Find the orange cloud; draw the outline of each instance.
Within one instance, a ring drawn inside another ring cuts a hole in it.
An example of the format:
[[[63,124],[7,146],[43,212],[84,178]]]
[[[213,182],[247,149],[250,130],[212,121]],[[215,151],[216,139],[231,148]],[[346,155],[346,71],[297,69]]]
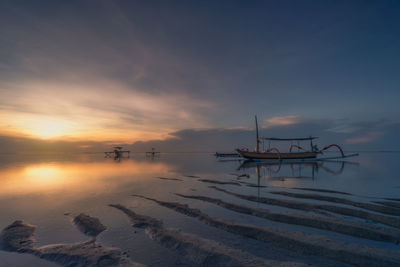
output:
[[[87,149],[92,147],[92,145],[79,145],[78,148]]]
[[[84,140],[101,141],[132,142],[140,140],[164,139],[168,137],[168,133],[184,128],[207,127],[207,121],[203,111],[214,109],[213,103],[192,98],[184,93],[164,94],[151,94],[114,81],[107,80],[73,84],[64,82],[23,81],[12,84],[0,84],[1,88],[8,91],[0,100],[0,134],[15,136],[24,136],[49,140]],[[11,91],[7,86],[16,89]]]

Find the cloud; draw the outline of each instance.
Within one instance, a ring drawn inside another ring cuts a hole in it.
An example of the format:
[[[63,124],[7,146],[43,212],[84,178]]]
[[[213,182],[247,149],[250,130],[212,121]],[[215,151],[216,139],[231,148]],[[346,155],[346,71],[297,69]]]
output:
[[[372,142],[380,138],[384,135],[384,132],[370,132],[365,135],[351,138],[346,139],[345,142],[349,144],[353,144],[368,143]]]
[[[169,133],[180,129],[189,128],[210,127],[210,119],[220,108],[203,91],[215,86],[211,80],[202,78],[205,69],[167,46],[153,40],[156,35],[152,34],[150,40],[147,31],[137,25],[129,13],[117,4],[107,1],[89,5],[92,12],[85,13],[81,5],[67,4],[64,9],[54,6],[54,11],[42,17],[41,10],[33,6],[15,5],[9,4],[8,25],[2,33],[1,40],[9,40],[2,43],[0,74],[0,134],[41,138],[51,138],[56,139],[131,142],[138,140],[165,139]]]
[[[300,123],[302,121],[299,116],[295,115],[291,115],[287,116],[278,116],[266,119],[265,122],[265,127],[277,126],[282,125],[291,125]]]
[[[101,80],[84,83],[71,83],[30,80],[32,81],[20,81],[13,84],[0,84],[4,88],[17,88],[17,90],[8,90],[0,100],[0,124],[4,134],[22,135],[43,138],[64,138],[85,140],[90,139],[100,141],[111,139],[116,141],[131,142],[138,140],[161,139],[166,137],[168,133],[179,128],[194,127],[207,127],[207,115],[215,110],[215,104],[195,98],[183,93],[160,93],[155,95],[130,87],[123,83],[107,80]]]
[[[360,54],[350,52],[355,48],[339,38],[350,33],[339,28],[354,20],[352,15],[337,28],[328,26],[332,23],[337,26],[336,20],[325,20],[328,16],[322,16],[312,27],[305,21],[292,30],[291,23],[268,23],[287,18],[278,15],[287,12],[287,7],[278,5],[272,8],[267,5],[246,13],[240,5],[233,5],[228,13],[224,5],[203,5],[145,4],[134,1],[98,1],[94,2],[74,1],[48,3],[45,8],[41,5],[8,1],[0,4],[0,24],[4,25],[0,39],[0,134],[56,139],[127,142],[175,139],[190,140],[189,132],[179,132],[184,129],[189,129],[205,140],[219,140],[228,147],[229,143],[212,131],[198,130],[213,127],[233,128],[253,125],[250,113],[277,115],[263,121],[260,117],[260,124],[268,129],[267,135],[294,137],[313,134],[337,139],[362,137],[366,131],[385,131],[390,126],[366,125],[352,121],[355,117],[371,119],[384,114],[389,118],[398,118],[398,77],[391,72],[397,69],[389,64],[385,56],[381,64],[360,64]],[[364,50],[366,59],[378,49]],[[304,118],[305,114],[314,114],[324,119]],[[320,31],[316,25],[328,25],[327,31]],[[347,116],[348,122],[331,118],[339,116]],[[354,75],[342,70],[342,66],[348,66]],[[248,22],[255,27],[243,27],[243,21]],[[231,147],[243,141],[232,139]],[[337,57],[343,51],[348,51],[347,56]],[[272,16],[265,16],[265,10],[269,10]],[[271,25],[268,31],[261,25]],[[389,62],[398,65],[398,59]],[[245,20],[231,19],[240,16]]]
[[[311,135],[321,137],[315,141],[322,147],[333,143],[341,145],[346,150],[396,150],[400,149],[397,140],[400,130],[400,123],[393,122],[391,123],[375,124],[365,121],[352,123],[346,120],[321,120],[323,119],[314,120],[298,118],[298,122],[294,124],[278,124],[260,129],[260,135],[266,137],[280,137],[284,138],[303,137]],[[237,148],[244,147],[251,149],[255,146],[255,129],[242,128],[237,128],[228,129],[217,128],[201,129],[190,129],[182,130],[170,133],[171,138],[163,140],[136,142],[130,147],[136,151],[145,151],[153,147],[162,151],[178,151],[182,152],[193,151],[213,152],[218,151],[232,151]],[[347,125],[342,127],[350,127],[358,130],[354,132],[346,131],[335,132],[330,130],[333,124],[340,128],[340,122]],[[273,144],[284,150],[288,148],[288,143],[283,144]],[[381,138],[384,133],[386,138]],[[367,135],[362,134],[369,131]],[[372,128],[370,125],[376,125]]]
[[[333,127],[326,130],[328,131],[336,133],[353,133],[360,130],[360,127],[359,127],[355,125],[344,123],[341,123],[337,124]]]

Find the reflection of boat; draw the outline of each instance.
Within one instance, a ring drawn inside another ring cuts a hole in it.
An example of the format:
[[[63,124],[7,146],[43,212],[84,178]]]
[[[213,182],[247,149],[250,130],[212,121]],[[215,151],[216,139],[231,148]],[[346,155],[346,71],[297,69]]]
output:
[[[160,156],[160,152],[156,151],[155,152],[155,148],[152,148],[151,151],[146,152],[146,156],[149,156],[153,158],[157,156]]]
[[[336,159],[357,156],[358,154],[345,155],[341,147],[336,144],[332,144],[325,147],[319,150],[316,145],[313,145],[313,140],[318,138],[318,137],[292,138],[271,138],[259,137],[258,128],[257,117],[255,117],[256,129],[256,146],[255,151],[250,151],[247,149],[237,149],[237,151],[242,157],[253,160],[315,160],[317,156],[332,147],[336,147],[340,151],[341,155],[340,157],[331,157],[328,159]],[[286,142],[297,142],[297,145],[293,144],[292,143],[289,149],[289,152],[281,152],[277,147],[270,147],[271,141]],[[298,145],[302,141],[310,141],[310,149],[308,150]],[[269,141],[269,146],[267,150],[260,151],[260,144],[262,141],[264,149],[264,141]],[[293,152],[293,148],[297,148],[297,152]]]
[[[295,162],[269,161],[255,161],[247,160],[242,163],[238,169],[249,169],[256,168],[259,174],[261,169],[271,178],[273,178],[281,180],[287,178],[314,178],[314,174],[321,169],[328,173],[334,175],[338,175],[342,173],[346,164],[354,164],[359,165],[356,163],[344,161],[317,161],[303,162],[299,161]],[[280,171],[286,167],[290,167],[291,175],[277,176]],[[306,175],[302,174],[302,171],[306,169],[311,169],[311,175]],[[336,165],[335,167],[329,165],[329,163]]]

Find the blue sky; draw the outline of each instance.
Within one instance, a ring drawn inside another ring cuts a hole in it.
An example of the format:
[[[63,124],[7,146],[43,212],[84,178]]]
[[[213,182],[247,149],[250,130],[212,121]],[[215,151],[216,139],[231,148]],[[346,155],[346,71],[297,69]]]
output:
[[[1,1],[0,9],[0,134],[4,136],[52,141],[133,143],[139,141],[163,140],[176,137],[175,133],[185,130],[200,131],[247,130],[253,127],[253,116],[257,113],[265,129],[282,128],[280,135],[303,135],[303,127],[311,122],[319,127],[320,133],[335,139],[344,144],[352,140],[364,147],[388,147],[394,143],[390,137],[398,134],[400,87],[400,2],[396,1],[60,1]],[[292,125],[290,133],[283,131],[287,125]]]

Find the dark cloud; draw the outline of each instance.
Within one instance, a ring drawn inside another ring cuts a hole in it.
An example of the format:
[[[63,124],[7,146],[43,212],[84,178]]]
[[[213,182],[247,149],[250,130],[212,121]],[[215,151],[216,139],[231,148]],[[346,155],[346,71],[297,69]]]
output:
[[[326,120],[326,121],[319,120],[317,121],[305,121],[300,123],[289,125],[278,125],[260,129],[260,136],[286,138],[315,136],[320,137],[317,141],[320,147],[333,143],[339,144],[348,150],[400,150],[398,139],[400,132],[400,123],[395,122],[389,123],[358,122],[354,123],[347,123],[346,127],[357,130],[349,132],[345,131],[336,132],[331,130],[333,121]],[[255,129],[188,129],[171,133],[172,138],[162,141],[137,142],[132,145],[132,149],[138,151],[147,151],[153,147],[162,151],[199,151],[203,152],[224,151],[232,151],[237,148],[243,147],[254,148],[255,144]],[[283,145],[290,146],[287,143]],[[268,146],[267,142],[264,146]]]

